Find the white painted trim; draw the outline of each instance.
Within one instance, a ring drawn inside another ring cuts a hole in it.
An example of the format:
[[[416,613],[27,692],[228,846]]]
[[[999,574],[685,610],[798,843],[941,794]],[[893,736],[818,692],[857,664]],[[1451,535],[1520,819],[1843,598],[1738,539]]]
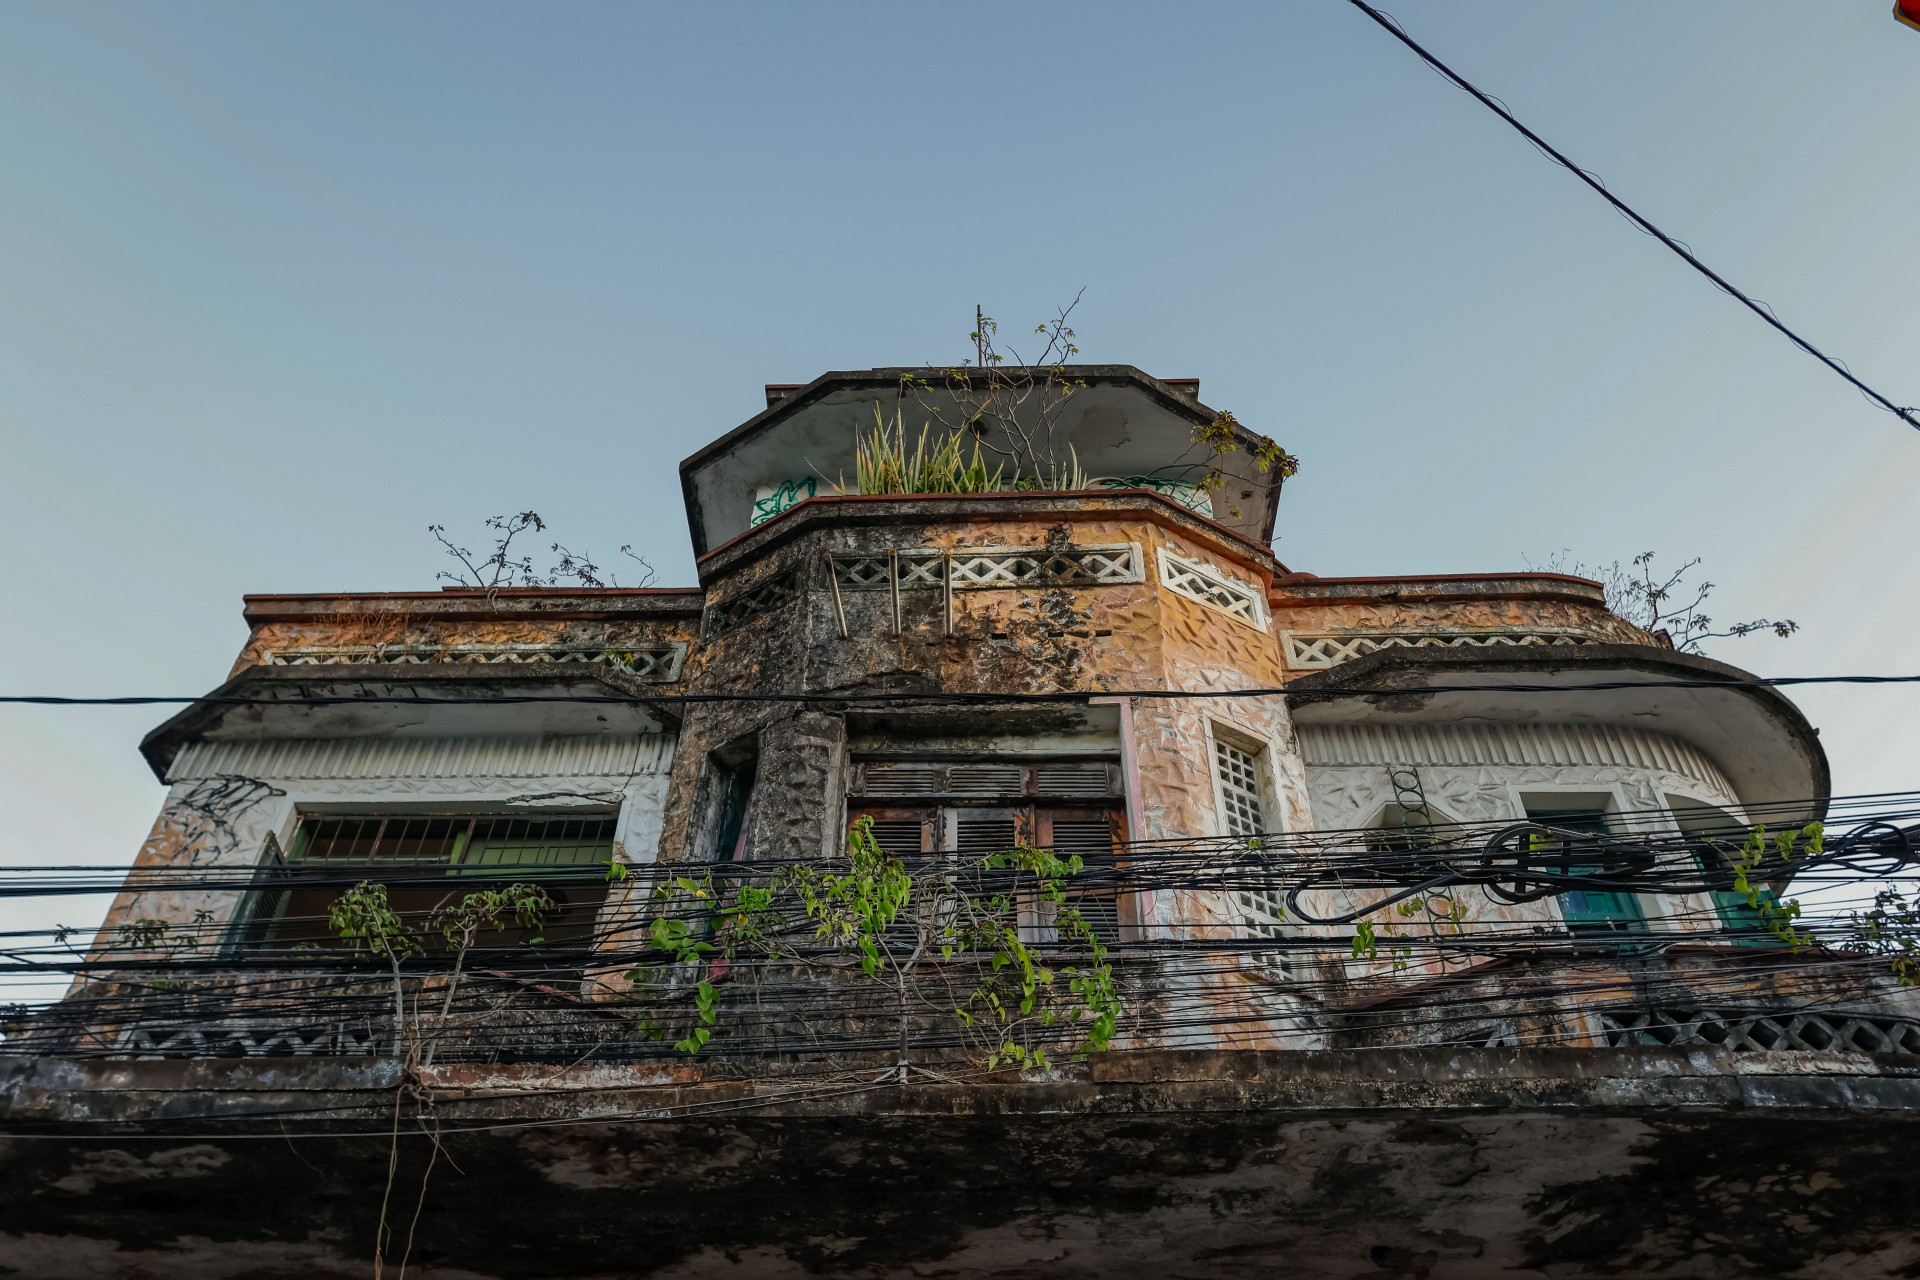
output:
[[[1260,788],[1261,824],[1262,831],[1273,831],[1277,792],[1273,769],[1274,743],[1230,722],[1207,715],[1204,719],[1206,747],[1205,767],[1212,789],[1214,804],[1215,834],[1222,838],[1230,838],[1230,828],[1225,801],[1225,790],[1219,775],[1219,762],[1216,743],[1221,741],[1253,757],[1255,775]]]
[[[529,737],[281,739],[194,742],[183,748],[168,771],[168,782],[232,775],[274,780],[476,779],[559,777],[616,778],[665,774],[671,766],[675,734],[654,734],[537,738]]]
[[[1731,796],[1735,793],[1716,765],[1701,752],[1679,738],[1649,730],[1611,725],[1488,723],[1459,722],[1391,725],[1296,725],[1302,758],[1307,767],[1379,766],[1447,767],[1468,766],[1624,767],[1658,771],[1682,776]]]

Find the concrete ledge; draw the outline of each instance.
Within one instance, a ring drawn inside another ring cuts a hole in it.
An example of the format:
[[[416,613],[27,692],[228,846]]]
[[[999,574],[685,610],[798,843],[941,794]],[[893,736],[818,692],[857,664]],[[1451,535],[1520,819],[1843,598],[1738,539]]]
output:
[[[1000,1073],[964,1084],[920,1079],[908,1087],[837,1077],[833,1088],[803,1077],[742,1080],[704,1075],[700,1065],[683,1061],[577,1066],[440,1064],[420,1076],[444,1118],[476,1123],[574,1118],[656,1120],[715,1103],[748,1104],[762,1117],[951,1116],[1165,1116],[1241,1111],[1298,1116],[1416,1111],[1455,1114],[1512,1112],[1653,1115],[1737,1110],[1906,1113],[1920,1119],[1920,1064],[1910,1059],[1847,1053],[1739,1054],[1720,1049],[1482,1049],[1404,1048],[1341,1052],[1143,1051],[1103,1054],[1079,1069],[1043,1074]],[[162,1129],[180,1120],[246,1127],[323,1107],[331,1122],[359,1125],[388,1113],[403,1072],[392,1060],[318,1059],[134,1061],[37,1059],[0,1065],[0,1133],[109,1125]]]

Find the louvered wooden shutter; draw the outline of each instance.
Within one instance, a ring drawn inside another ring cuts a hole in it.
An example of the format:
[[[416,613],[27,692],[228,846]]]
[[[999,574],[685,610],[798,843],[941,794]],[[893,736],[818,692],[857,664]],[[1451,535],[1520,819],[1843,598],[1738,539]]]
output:
[[[872,834],[877,845],[884,851],[911,865],[921,860],[935,845],[930,836],[936,814],[931,811],[924,813],[904,813],[897,811],[882,811],[873,814]]]
[[[1012,850],[1022,843],[1018,824],[1013,816],[1005,814],[980,814],[964,810],[949,810],[952,832],[951,848],[964,861],[976,862],[991,855]]]
[[[1102,813],[1043,812],[1039,817],[1041,842],[1063,860],[1077,855],[1083,860],[1083,870],[1068,882],[1068,902],[1078,910],[1100,940],[1109,945],[1119,940],[1119,868],[1115,853],[1114,818]]]
[[[874,835],[881,848],[899,857],[918,875],[938,870],[957,878],[964,890],[980,876],[983,860],[1024,845],[1051,848],[1062,858],[1080,856],[1085,868],[1068,886],[1071,900],[1103,943],[1118,943],[1123,915],[1120,868],[1115,854],[1120,836],[1120,765],[1115,761],[1085,758],[1035,762],[977,759],[864,760],[857,767],[849,803],[849,817],[872,814]],[[1050,909],[1037,901],[1023,901],[1020,914],[1022,935],[1036,942],[1056,941]],[[893,946],[908,941],[889,937]]]

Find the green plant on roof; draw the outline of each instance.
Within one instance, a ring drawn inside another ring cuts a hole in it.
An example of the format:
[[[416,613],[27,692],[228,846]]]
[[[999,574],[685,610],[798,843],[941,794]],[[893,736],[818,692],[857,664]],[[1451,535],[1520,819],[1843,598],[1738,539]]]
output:
[[[856,474],[852,491],[862,494],[978,493],[1001,491],[1015,486],[1006,480],[1004,463],[988,469],[979,441],[958,429],[935,432],[931,423],[923,424],[911,446],[903,415],[897,408],[890,421],[875,406],[873,427],[856,440]],[[842,492],[849,492],[843,477],[839,487]],[[970,453],[965,448],[969,439],[973,445]]]

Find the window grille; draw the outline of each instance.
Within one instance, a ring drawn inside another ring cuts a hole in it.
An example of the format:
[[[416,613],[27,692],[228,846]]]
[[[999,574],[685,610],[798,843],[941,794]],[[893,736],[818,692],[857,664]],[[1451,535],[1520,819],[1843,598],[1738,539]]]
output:
[[[240,911],[232,945],[241,948],[333,947],[341,943],[327,921],[332,904],[356,881],[369,880],[387,885],[390,906],[414,925],[422,925],[434,909],[482,886],[473,880],[521,879],[540,884],[557,905],[539,934],[552,945],[583,945],[591,936],[595,916],[607,893],[603,866],[611,859],[615,820],[609,817],[530,817],[475,815],[306,817],[296,831],[290,855],[281,862],[277,843],[270,840],[255,887]],[[487,947],[525,941],[518,929],[485,938]]]
[[[1269,621],[1264,593],[1257,585],[1233,577],[1207,562],[1187,558],[1163,547],[1158,550],[1161,584],[1171,591],[1263,631],[1267,629]]]
[[[870,798],[944,797],[988,799],[1026,797],[1115,797],[1120,793],[1118,764],[1100,760],[1059,761],[1035,763],[997,761],[878,760],[856,765],[853,795]]]
[[[1227,835],[1250,840],[1263,834],[1266,828],[1259,757],[1218,739],[1214,745],[1220,804]],[[1279,879],[1261,880],[1256,877],[1235,888],[1230,895],[1249,937],[1257,942],[1278,942],[1288,936],[1285,922],[1284,889]],[[1294,976],[1289,955],[1277,949],[1251,953],[1250,963],[1278,978],[1289,979]]]
[[[1215,741],[1216,770],[1226,834],[1237,837],[1259,836],[1265,831],[1264,807],[1257,757],[1228,743]]]

